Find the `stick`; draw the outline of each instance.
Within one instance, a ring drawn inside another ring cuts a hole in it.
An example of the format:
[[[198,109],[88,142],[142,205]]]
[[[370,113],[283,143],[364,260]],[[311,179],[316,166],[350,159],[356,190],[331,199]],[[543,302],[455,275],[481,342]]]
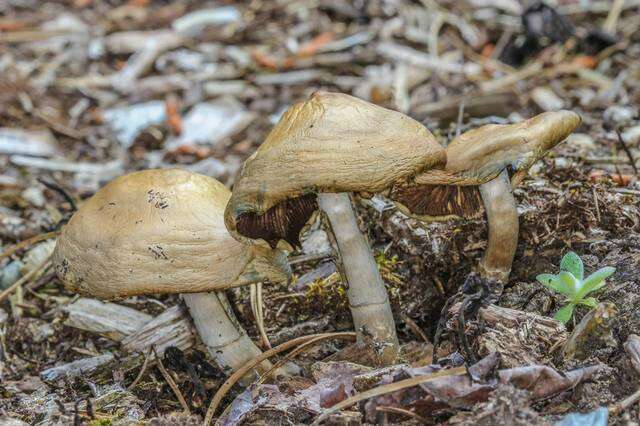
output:
[[[53,231],[34,236],[20,242],[8,248],[0,254],[0,260],[1,260],[12,255],[16,252],[29,246],[48,239],[57,236],[58,231]]]
[[[50,254],[42,262],[6,289],[0,293],[0,302],[1,302],[19,287],[30,280],[41,271],[47,269],[50,265]]]
[[[614,0],[614,1],[610,8],[609,13],[603,25],[603,31],[610,33],[615,33],[615,31],[619,17],[622,11],[623,7],[625,3],[625,0]]]
[[[268,380],[272,373],[299,354],[314,346],[318,343],[331,339],[335,339],[354,340],[355,336],[355,333],[331,333],[313,339],[299,346],[290,352],[276,363],[258,379],[257,384],[261,384]]]
[[[154,347],[151,348],[158,364],[158,368],[176,396],[180,403],[183,408],[184,412],[188,415],[190,415],[190,411],[189,407],[187,403],[175,382],[168,372],[165,368],[163,364]]]
[[[153,346],[150,346],[145,355],[145,358],[142,366],[138,374],[134,380],[127,388],[128,391],[131,391],[136,386],[143,376],[146,370],[152,350]]]

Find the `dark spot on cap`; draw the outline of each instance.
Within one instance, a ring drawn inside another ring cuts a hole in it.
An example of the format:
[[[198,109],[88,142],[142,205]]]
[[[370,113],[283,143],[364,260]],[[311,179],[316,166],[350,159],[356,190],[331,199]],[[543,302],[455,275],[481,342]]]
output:
[[[411,186],[394,188],[391,193],[390,198],[400,203],[409,209],[413,214],[430,216],[435,217],[451,215],[455,215],[466,218],[470,218],[478,216],[483,210],[483,205],[478,186],[436,185],[413,185]]]
[[[269,209],[265,213],[261,214],[250,212],[243,213],[239,215],[236,221],[236,228],[239,233],[251,239],[263,239],[268,242],[271,247],[275,248],[279,240],[283,239],[289,243],[292,247],[300,247],[299,234],[302,229],[318,206],[315,194],[308,194],[302,196],[286,200]]]

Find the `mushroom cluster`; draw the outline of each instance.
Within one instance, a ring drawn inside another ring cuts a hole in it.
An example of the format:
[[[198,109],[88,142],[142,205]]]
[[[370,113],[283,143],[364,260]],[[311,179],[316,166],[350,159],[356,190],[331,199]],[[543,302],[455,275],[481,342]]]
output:
[[[486,212],[489,229],[488,247],[478,268],[483,278],[507,281],[518,239],[518,216],[511,189],[521,181],[531,165],[569,135],[580,123],[579,115],[568,111],[548,112],[514,125],[490,125],[466,132],[443,148],[423,125],[405,115],[344,94],[319,92],[290,108],[272,130],[263,144],[245,163],[230,194],[223,185],[210,178],[178,170],[156,170],[134,173],[114,180],[85,203],[66,226],[58,242],[54,259],[59,276],[69,289],[107,299],[139,294],[182,293],[202,338],[218,363],[233,369],[259,353],[233,315],[222,290],[261,281],[282,282],[291,276],[285,252],[300,246],[300,234],[317,212],[325,216],[332,235],[359,342],[370,349],[375,363],[390,364],[397,358],[398,346],[395,324],[386,289],[365,236],[361,233],[352,207],[353,197],[387,196],[404,212],[423,221],[476,217]]]
[[[403,212],[424,221],[471,217],[481,214],[483,206],[488,218],[489,242],[479,269],[483,277],[505,281],[508,277],[517,244],[519,220],[510,185],[519,183],[532,165],[571,133],[580,123],[579,115],[569,111],[544,113],[521,123],[510,125],[489,125],[464,133],[443,148],[423,125],[401,113],[383,108],[344,94],[317,92],[306,101],[296,104],[287,111],[259,148],[244,164],[225,213],[226,226],[234,237],[271,247],[298,246],[300,232],[316,210],[322,210],[327,217],[336,243],[355,327],[361,343],[367,337],[372,340],[382,363],[392,362],[397,354],[397,340],[393,318],[385,287],[366,241],[359,231],[348,193],[368,197],[377,193],[390,197]],[[510,184],[508,175],[509,168],[514,175]]]

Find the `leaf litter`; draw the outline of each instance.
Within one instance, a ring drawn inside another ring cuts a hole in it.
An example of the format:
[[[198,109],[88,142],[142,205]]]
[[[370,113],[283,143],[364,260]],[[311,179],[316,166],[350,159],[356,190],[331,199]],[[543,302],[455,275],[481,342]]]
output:
[[[0,418],[33,423],[146,421],[150,424],[198,424],[225,376],[205,354],[176,296],[130,298],[96,310],[63,289],[41,255],[50,243],[37,240],[39,235],[54,236],[76,207],[69,200],[82,200],[119,174],[151,167],[181,167],[214,176],[230,187],[241,162],[251,154],[286,108],[319,89],[345,92],[406,113],[423,122],[443,144],[456,132],[488,123],[520,121],[539,112],[563,107],[575,110],[584,119],[580,130],[536,165],[515,193],[521,220],[520,240],[511,277],[501,298],[464,324],[471,350],[483,358],[466,372],[369,397],[327,417],[328,421],[488,424],[495,418],[507,424],[568,424],[581,413],[600,422],[605,408],[612,423],[638,421],[640,410],[631,398],[640,388],[635,334],[640,328],[640,189],[637,172],[640,153],[638,1],[590,2],[441,1],[343,2],[324,0],[171,3],[155,1],[105,2],[78,0],[68,2],[8,0],[0,5],[0,235],[3,252],[13,252],[0,260],[2,291],[19,283],[0,303]],[[380,387],[460,367],[455,321],[448,323],[445,341],[436,354],[442,365],[431,365],[433,337],[442,306],[478,262],[486,243],[484,219],[425,225],[403,215],[379,196],[358,204],[360,222],[384,267],[403,347],[403,363],[380,370],[362,366],[356,349],[335,355],[346,344],[329,340],[294,358],[302,376],[280,377],[258,386],[233,388],[224,403],[227,424],[294,421],[309,423],[336,404]],[[271,341],[280,343],[311,334],[353,330],[343,285],[326,250],[315,250],[310,242],[305,250],[291,255],[298,283],[264,287],[264,326]],[[552,319],[564,301],[535,281],[536,275],[553,272],[567,251],[577,251],[589,271],[615,266],[610,284],[599,291],[596,311],[578,306],[566,328]],[[238,316],[255,341],[260,340],[249,303],[249,289],[230,291]],[[192,414],[186,414],[149,350],[154,347]],[[125,309],[140,320],[139,327],[102,321]]]

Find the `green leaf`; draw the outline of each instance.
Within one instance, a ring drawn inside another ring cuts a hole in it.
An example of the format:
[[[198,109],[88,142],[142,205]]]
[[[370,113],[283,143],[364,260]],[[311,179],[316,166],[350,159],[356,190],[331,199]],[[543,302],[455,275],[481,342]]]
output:
[[[563,294],[569,296],[572,294],[565,284],[561,282],[558,276],[553,274],[539,274],[536,278],[540,283],[558,293]]]
[[[575,306],[572,302],[562,308],[555,314],[554,318],[561,322],[565,324],[570,320]]]
[[[575,277],[572,273],[565,271],[561,271],[558,275],[560,280],[566,287],[568,292],[566,293],[569,297],[573,298],[578,291],[580,287],[580,283]]]
[[[583,263],[580,257],[574,252],[570,251],[564,255],[561,261],[560,270],[569,272],[574,275],[577,280],[582,281],[584,277],[584,270]]]
[[[615,268],[611,267],[604,267],[595,272],[590,275],[584,280],[580,289],[576,295],[576,298],[581,299],[590,293],[597,290],[606,284],[605,279],[612,275],[616,270]]]
[[[595,308],[598,304],[598,301],[593,297],[588,297],[590,298],[586,298],[579,301],[579,304],[591,307],[591,308]]]

